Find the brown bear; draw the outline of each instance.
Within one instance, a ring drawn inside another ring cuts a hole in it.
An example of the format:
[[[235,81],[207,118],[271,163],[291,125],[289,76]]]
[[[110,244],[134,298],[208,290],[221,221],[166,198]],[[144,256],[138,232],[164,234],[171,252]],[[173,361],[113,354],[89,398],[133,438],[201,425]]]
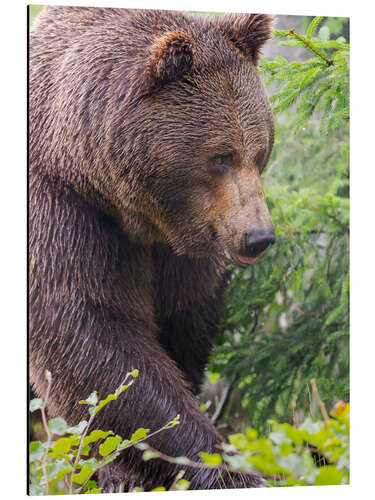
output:
[[[199,460],[198,451],[215,452],[223,439],[199,407],[196,399],[207,358],[218,331],[221,304],[228,277],[225,266],[230,262],[243,267],[253,263],[276,238],[260,179],[273,145],[273,118],[257,66],[261,46],[271,35],[271,18],[267,15],[230,15],[214,18],[172,12],[98,8],[46,7],[30,33],[30,87],[29,254],[33,269],[30,281],[30,381],[37,394],[43,397],[46,389],[45,369],[52,371],[54,384],[48,411],[51,416],[64,416],[71,425],[86,415],[86,408],[76,404],[96,389],[103,397],[118,387],[127,372],[136,367],[141,373],[132,388],[97,415],[96,428],[110,429],[126,438],[139,427],[159,429],[179,413],[181,424],[150,439],[150,445],[166,454]],[[132,448],[99,475],[102,491],[129,490],[136,485],[148,490],[160,485],[170,487],[180,467],[160,460],[142,461],[141,452]],[[185,467],[185,475],[192,489],[260,486],[260,477]]]

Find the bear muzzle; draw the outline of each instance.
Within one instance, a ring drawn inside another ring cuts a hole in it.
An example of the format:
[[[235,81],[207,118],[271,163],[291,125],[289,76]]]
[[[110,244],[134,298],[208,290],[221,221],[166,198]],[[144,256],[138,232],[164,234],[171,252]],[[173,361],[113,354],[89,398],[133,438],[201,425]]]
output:
[[[259,256],[262,255],[269,246],[274,244],[276,240],[274,231],[274,227],[266,229],[256,228],[243,234],[241,252],[233,254],[231,256],[234,263],[240,267],[246,267],[249,265],[254,264]]]

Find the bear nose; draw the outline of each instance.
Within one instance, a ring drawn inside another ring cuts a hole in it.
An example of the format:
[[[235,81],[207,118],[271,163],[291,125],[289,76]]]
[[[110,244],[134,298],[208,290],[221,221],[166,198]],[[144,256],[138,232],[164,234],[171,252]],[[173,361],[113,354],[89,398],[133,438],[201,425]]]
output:
[[[275,244],[275,236],[273,228],[269,229],[262,229],[256,228],[244,234],[244,244],[246,256],[254,258],[262,252],[271,244]]]

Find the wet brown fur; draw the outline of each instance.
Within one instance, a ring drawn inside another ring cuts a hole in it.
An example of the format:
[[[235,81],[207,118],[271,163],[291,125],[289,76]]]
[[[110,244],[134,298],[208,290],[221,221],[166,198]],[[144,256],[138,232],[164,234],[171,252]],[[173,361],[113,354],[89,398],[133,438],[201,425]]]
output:
[[[65,417],[72,424],[87,415],[76,402],[98,389],[102,397],[116,388],[130,369],[139,368],[140,376],[126,394],[97,415],[97,428],[110,429],[126,438],[138,427],[158,429],[179,413],[183,423],[150,439],[150,445],[172,456],[186,455],[196,460],[199,450],[212,452],[223,439],[200,410],[195,399],[211,347],[217,333],[221,302],[226,283],[224,250],[241,252],[243,232],[255,225],[265,227],[271,224],[259,177],[272,149],[273,131],[271,112],[256,66],[260,47],[270,35],[270,17],[261,15],[243,15],[204,19],[174,12],[91,8],[47,7],[36,22],[30,37],[30,257],[34,271],[30,279],[30,380],[36,392],[43,397],[45,389],[44,370],[49,369],[55,379],[48,413]],[[170,485],[180,467],[159,461],[142,462],[139,451],[131,449],[101,475],[101,485],[107,492],[123,481],[128,489],[138,484],[147,490],[161,484]],[[258,476],[224,475],[220,478],[215,470],[185,470],[192,489],[259,486]],[[209,168],[212,156],[233,152],[234,166],[223,178],[213,175]]]

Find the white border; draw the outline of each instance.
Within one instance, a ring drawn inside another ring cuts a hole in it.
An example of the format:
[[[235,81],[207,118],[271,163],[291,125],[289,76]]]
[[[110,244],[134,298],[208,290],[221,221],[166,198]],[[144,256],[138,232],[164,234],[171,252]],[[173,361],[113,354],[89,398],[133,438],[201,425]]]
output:
[[[354,494],[363,494],[363,498],[371,498],[373,470],[374,398],[373,394],[374,322],[373,316],[374,284],[374,155],[372,150],[374,130],[374,78],[370,73],[373,67],[373,32],[374,8],[372,3],[337,0],[316,0],[308,2],[265,0],[242,1],[182,0],[148,0],[56,1],[44,0],[43,4],[78,5],[195,10],[223,12],[257,12],[277,14],[351,16],[351,21],[351,278],[352,283],[351,315],[352,445],[351,485],[347,487],[282,488],[262,490],[216,491],[167,493],[169,500],[173,494],[181,499],[190,495],[197,497],[219,496],[230,499],[233,494],[238,498],[301,498],[331,498],[337,495],[341,498],[352,498]],[[25,445],[26,357],[26,290],[26,132],[25,128],[26,90],[26,3],[20,1],[2,4],[1,48],[2,145],[1,180],[2,226],[1,257],[2,281],[1,365],[2,396],[0,429],[2,483],[0,490],[3,498],[23,498],[25,494],[26,449]]]

